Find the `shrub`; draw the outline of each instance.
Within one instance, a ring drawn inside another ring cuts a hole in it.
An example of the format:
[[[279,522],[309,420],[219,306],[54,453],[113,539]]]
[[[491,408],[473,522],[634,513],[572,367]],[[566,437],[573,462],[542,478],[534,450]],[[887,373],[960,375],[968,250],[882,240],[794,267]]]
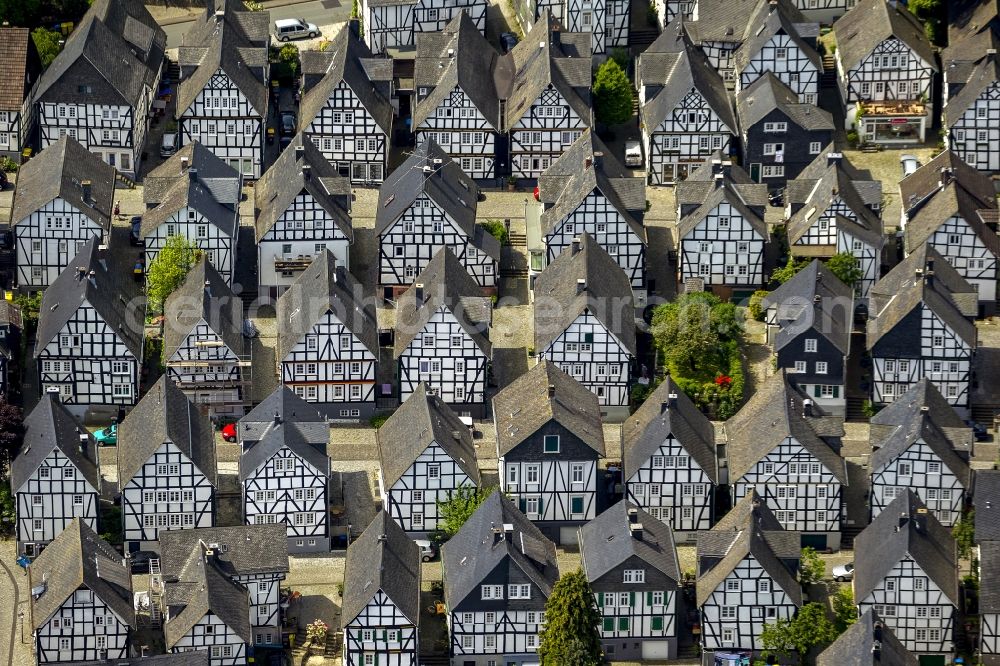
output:
[[[482,223],[482,225],[488,233],[496,238],[501,245],[507,245],[509,240],[509,232],[506,226],[506,224],[496,219],[488,219]]]
[[[0,170],[6,173],[13,173],[18,170],[19,166],[14,160],[7,156],[3,156],[0,160]]]
[[[369,419],[369,423],[373,428],[378,429],[390,418],[391,414],[381,414],[373,416]]]
[[[765,319],[765,311],[763,305],[763,300],[768,296],[769,292],[765,290],[757,290],[750,297],[748,305],[748,313],[757,321],[763,322]]]

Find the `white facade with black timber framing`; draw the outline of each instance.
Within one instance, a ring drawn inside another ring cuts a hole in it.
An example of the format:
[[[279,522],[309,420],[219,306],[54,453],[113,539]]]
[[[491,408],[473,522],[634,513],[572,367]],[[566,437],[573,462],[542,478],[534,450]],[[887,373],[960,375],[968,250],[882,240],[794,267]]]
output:
[[[107,165],[72,138],[67,137],[60,140],[21,167],[19,177],[21,184],[15,191],[11,218],[17,257],[17,285],[23,289],[41,289],[49,286],[66,267],[88,239],[96,238],[99,244],[109,241],[116,176],[114,168]]]
[[[494,420],[497,432],[497,455],[502,487],[508,498],[550,538],[559,543],[574,544],[578,537],[577,527],[597,515],[603,507],[604,489],[598,480],[598,461],[606,455],[600,408],[596,397],[551,361],[541,360],[537,365],[498,393],[493,400]]]
[[[675,659],[677,654],[677,591],[681,576],[672,530],[665,524],[623,499],[582,527],[579,536],[582,568],[589,581],[602,616],[601,639],[605,655],[614,660],[640,659]]]
[[[527,32],[546,10],[550,12],[552,19],[556,21],[567,31],[591,35],[591,48],[594,56],[604,56],[611,53],[612,49],[628,47],[631,4],[625,0],[519,0],[514,7],[521,29]]]
[[[997,599],[997,579],[1000,574],[997,566],[1000,561],[1000,541],[992,540],[980,540],[977,549],[976,556],[980,564],[980,572],[981,590],[979,599],[980,631],[979,651],[984,664],[994,666],[1000,658],[1000,606]]]
[[[1000,61],[994,48],[993,54],[988,54],[977,63],[961,90],[946,101],[943,111],[948,146],[970,165],[981,171],[988,172],[1000,172]]]
[[[140,296],[138,286],[125,272],[123,266],[115,265],[107,249],[93,237],[83,247],[67,267],[45,291],[41,303],[34,356],[38,371],[39,387],[43,393],[52,390],[58,391],[61,400],[74,415],[80,418],[86,415],[108,417],[122,407],[132,406],[138,397],[139,367],[143,354],[142,308],[135,305]]]
[[[15,498],[18,553],[34,557],[78,517],[89,529],[97,530],[101,481],[97,466],[97,456],[95,440],[59,401],[58,394],[45,394],[24,421],[24,435],[26,444],[10,464],[10,486]]]
[[[492,346],[488,336],[492,312],[492,304],[449,248],[441,248],[417,278],[415,282],[397,301],[393,358],[398,365],[399,399],[404,402],[424,382],[431,393],[437,395],[461,416],[481,416],[485,411],[485,397]]]
[[[419,657],[419,628],[421,573],[419,548],[385,512],[381,511],[358,538],[348,548],[345,566],[345,581],[352,581],[345,587],[342,609],[343,647],[343,665],[348,666],[384,665],[389,666],[417,666]]]
[[[872,610],[880,617],[904,646],[917,655],[950,655],[954,652],[953,627],[959,601],[959,587],[956,543],[949,530],[944,528],[908,488],[880,514],[856,538],[854,592],[860,614]]]
[[[360,4],[364,29],[363,38],[373,53],[382,55],[388,49],[413,47],[417,40],[417,34],[444,31],[447,24],[463,13],[467,14],[478,31],[485,34],[486,26],[486,10],[488,3],[484,0],[461,0],[454,2],[439,0],[362,0]]]
[[[79,519],[75,519],[66,528],[28,567],[28,588],[32,590],[28,620],[38,664],[47,663],[115,660],[129,657],[131,653],[131,631],[136,625],[132,602],[132,585],[127,560]]]
[[[214,449],[214,432],[211,423],[172,381],[163,376],[149,391],[119,426],[117,447],[118,457],[118,477],[121,490],[124,537],[128,551],[156,550],[160,530],[214,527],[215,521],[216,459]]]
[[[635,504],[651,517],[670,526],[679,539],[693,540],[699,531],[708,530],[713,522],[715,488],[719,478],[714,429],[711,423],[668,376],[661,383],[623,426],[623,475],[626,499]]]
[[[0,153],[14,159],[20,159],[21,151],[26,145],[33,127],[33,116],[31,109],[30,92],[42,72],[41,61],[29,27],[0,26],[0,44],[3,44],[3,59],[9,69],[0,85]]]
[[[452,664],[487,666],[491,663],[520,666],[538,664],[539,631],[544,627],[546,601],[558,577],[555,545],[498,490],[483,502],[457,533],[442,547],[445,599]]]
[[[460,492],[474,491],[481,483],[471,432],[451,409],[435,395],[429,395],[425,385],[420,385],[401,407],[376,431],[380,461],[378,477],[379,490],[383,505],[391,518],[408,534],[421,535],[432,533],[442,527],[438,502],[446,502]]]

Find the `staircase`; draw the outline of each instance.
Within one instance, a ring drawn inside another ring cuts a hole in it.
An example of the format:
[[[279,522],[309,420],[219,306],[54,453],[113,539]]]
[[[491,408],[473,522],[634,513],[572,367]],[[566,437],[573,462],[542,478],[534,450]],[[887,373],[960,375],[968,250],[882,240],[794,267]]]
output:
[[[701,653],[700,647],[696,642],[689,645],[679,645],[677,655],[677,660],[681,661],[698,659]]]
[[[526,247],[527,243],[526,235],[514,232],[510,232],[508,236],[508,244],[511,246],[515,246]]]
[[[639,94],[637,89],[633,88],[633,98],[632,113],[638,117],[639,111]]]
[[[878,144],[868,142],[864,144],[860,147],[861,152],[868,153],[876,153],[882,150],[882,147]]]
[[[836,60],[833,54],[827,54],[823,56],[822,66],[823,64],[823,72],[821,76],[820,83],[822,88],[832,88],[836,86],[837,80]]]
[[[848,396],[846,403],[845,420],[852,422],[863,422],[868,421],[868,417],[864,414],[863,409],[864,398],[858,397],[852,397]]]
[[[123,185],[129,189],[135,189],[136,183],[131,179],[116,170],[115,173],[116,179]]]
[[[992,428],[994,419],[994,415],[1000,413],[1000,405],[990,404],[981,404],[973,403],[971,405],[970,412],[972,420],[988,428]]]
[[[629,33],[629,46],[633,53],[640,53],[645,51],[656,39],[659,35],[659,31],[655,28],[631,29]]]
[[[168,59],[165,73],[163,78],[168,79],[175,88],[176,90],[176,85],[180,77],[180,70],[178,61]]]
[[[846,525],[842,527],[840,548],[843,550],[853,550],[855,537],[862,532],[865,526],[863,525]]]

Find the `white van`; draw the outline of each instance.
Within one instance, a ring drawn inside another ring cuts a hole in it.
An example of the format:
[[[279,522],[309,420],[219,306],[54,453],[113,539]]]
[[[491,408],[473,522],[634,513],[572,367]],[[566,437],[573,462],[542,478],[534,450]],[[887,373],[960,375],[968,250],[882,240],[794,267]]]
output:
[[[160,148],[160,156],[166,158],[175,154],[177,149],[177,132],[167,131],[163,135]]]
[[[629,140],[625,142],[625,166],[630,167],[642,167],[643,163],[642,150],[640,142],[636,140]]]
[[[306,22],[304,19],[296,19],[280,19],[275,21],[274,26],[274,32],[275,36],[279,41],[284,42],[294,39],[315,38],[321,34],[319,28],[314,24]]]

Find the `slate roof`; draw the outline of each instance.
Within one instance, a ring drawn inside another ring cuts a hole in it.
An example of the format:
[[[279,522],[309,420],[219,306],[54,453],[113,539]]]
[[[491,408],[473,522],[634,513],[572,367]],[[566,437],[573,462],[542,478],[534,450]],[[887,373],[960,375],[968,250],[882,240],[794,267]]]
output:
[[[34,409],[24,418],[24,436],[20,450],[10,464],[10,486],[15,493],[19,491],[53,449],[57,449],[70,460],[86,481],[92,485],[96,491],[100,492],[100,476],[97,464],[97,451],[96,442],[87,430],[79,423],[59,400],[58,395],[44,393]],[[86,451],[80,451],[81,435],[87,435]]]
[[[386,489],[391,488],[412,465],[431,443],[436,443],[454,460],[475,486],[480,486],[480,475],[476,459],[475,446],[469,428],[464,425],[457,414],[436,395],[428,394],[425,385],[422,381],[415,390],[376,432],[382,476]]]
[[[22,330],[23,326],[22,315],[20,307],[11,301],[0,299],[0,327],[11,327]]]
[[[801,536],[799,532],[784,530],[764,501],[755,492],[750,492],[736,504],[730,512],[710,530],[700,532],[697,536],[697,555],[699,566],[696,588],[696,603],[700,608],[736,567],[748,556],[752,556],[797,607],[802,605],[802,591],[794,573],[781,560],[799,559]]]
[[[497,489],[480,505],[455,536],[442,546],[441,558],[445,579],[445,604],[450,609],[454,609],[472,593],[478,593],[480,583],[508,557],[541,592],[547,598],[559,576],[555,545]],[[504,529],[506,524],[513,528],[509,533]]]
[[[971,319],[977,312],[978,294],[934,248],[925,243],[915,250],[873,286],[870,295],[870,316],[867,326],[867,343],[869,351],[908,314],[922,303],[929,308],[963,340],[972,347],[976,347],[977,331]],[[925,271],[929,263],[933,264],[933,280],[928,280],[917,275],[918,270]]]
[[[416,102],[413,111],[412,127],[419,128],[437,108],[448,100],[453,90],[458,87],[479,111],[493,130],[500,130],[500,98],[493,74],[501,57],[475,25],[470,16],[462,10],[439,32],[419,32],[415,34],[416,50],[414,69],[414,88],[424,87],[433,89],[425,98]]]
[[[348,86],[379,128],[386,134],[391,134],[394,112],[389,99],[389,83],[392,77],[392,59],[374,56],[366,44],[346,25],[339,31],[325,51],[307,50],[300,53],[302,72],[307,86],[299,107],[298,131],[305,131],[327,103],[333,92],[342,81]],[[311,78],[320,78],[313,83]]]
[[[378,334],[374,308],[365,299],[363,287],[344,266],[336,264],[335,257],[325,248],[278,299],[276,308],[277,320],[281,323],[278,330],[277,358],[279,362],[287,358],[291,351],[327,312],[332,312],[362,343],[367,349],[377,357],[379,353]]]
[[[803,403],[805,396],[790,384],[783,369],[766,380],[743,406],[736,415],[725,422],[725,427],[731,479],[739,480],[786,438],[793,438],[823,465],[842,484],[848,484],[846,464],[841,456],[819,437],[812,423],[815,418],[805,417]],[[821,410],[813,403],[812,414],[819,414]]]
[[[186,559],[180,566],[177,575],[177,582],[166,583],[164,600],[169,610],[169,620],[164,623],[163,630],[166,648],[171,649],[209,612],[217,616],[232,631],[247,643],[252,643],[253,639],[250,621],[250,609],[247,588],[233,580],[217,566],[212,557],[207,555],[204,545],[200,542],[193,545]]]
[[[579,529],[579,544],[581,556],[581,565],[591,583],[595,582],[607,573],[632,557],[637,557],[678,584],[681,580],[681,573],[672,530],[667,524],[654,518],[645,511],[622,499]],[[634,537],[630,528],[629,508],[637,511],[637,523],[642,526],[641,538]]]
[[[134,477],[160,446],[167,442],[173,443],[184,455],[188,457],[213,486],[217,486],[217,478],[214,431],[211,422],[184,394],[170,379],[163,375],[129,413],[119,427],[117,448],[119,487],[124,488]]]
[[[833,131],[834,125],[832,114],[812,104],[800,103],[797,95],[771,72],[767,72],[737,94],[737,111],[741,129],[745,133],[774,110],[780,111],[793,123],[808,131],[819,131],[824,130]]]
[[[698,21],[685,21],[692,40],[697,44],[714,41],[738,44],[744,40],[752,25],[755,30],[757,26],[750,23],[750,18],[758,13],[759,7],[762,3],[766,5],[766,0],[701,0],[698,5]]]
[[[396,306],[396,329],[394,355],[397,359],[405,352],[410,343],[423,329],[437,309],[444,307],[452,313],[461,326],[489,359],[493,350],[488,336],[492,310],[491,300],[482,296],[482,291],[448,247],[440,248],[415,280],[413,285],[399,297]],[[422,291],[423,303],[417,303],[417,291]]]
[[[803,333],[814,327],[846,356],[849,351],[853,324],[853,290],[846,285],[819,260],[815,258],[810,264],[765,297],[762,304],[765,309],[775,308],[779,329],[774,342],[775,351],[779,351],[796,339]]]
[[[933,416],[929,413],[922,413],[915,419],[900,426],[873,451],[869,464],[872,474],[882,471],[885,467],[897,459],[919,440],[926,444],[967,491],[971,486],[971,470],[968,463],[958,455],[942,431],[937,425]]]
[[[741,71],[749,65],[751,60],[760,52],[775,35],[786,34],[818,71],[822,71],[822,60],[816,50],[802,39],[798,26],[808,23],[806,17],[790,2],[770,2],[762,1],[757,3],[755,10],[746,23],[746,31],[743,41],[733,54],[732,60],[736,70]]]
[[[676,238],[678,243],[686,237],[721,203],[727,202],[738,211],[763,240],[767,241],[769,237],[768,229],[762,217],[749,207],[751,203],[744,197],[748,189],[756,196],[766,195],[767,186],[761,183],[759,191],[753,191],[750,186],[738,186],[728,179],[723,179],[718,186],[711,184],[706,188],[702,188],[704,197],[698,207],[682,217],[677,225]],[[690,193],[683,188],[677,192],[678,205],[682,205],[689,200],[686,195]],[[695,173],[699,172],[711,167],[702,166]],[[678,188],[687,181],[683,181],[675,187]]]
[[[329,476],[330,462],[326,452],[327,440],[312,443],[294,423],[281,421],[277,423],[273,421],[260,436],[259,440],[249,448],[245,448],[239,460],[239,476],[241,481],[247,480],[258,469],[280,451],[286,447],[304,460],[322,475]]]
[[[921,24],[905,7],[903,3],[892,5],[884,0],[859,0],[855,7],[835,21],[833,28],[837,38],[837,58],[844,71],[855,69],[883,40],[895,37],[905,44],[934,70],[938,70],[933,48],[926,36]]]
[[[180,119],[220,68],[237,87],[260,117],[266,117],[268,112],[268,94],[266,77],[268,69],[268,51],[270,15],[268,11],[250,12],[237,0],[209,0],[204,13],[184,35],[177,52],[182,74],[178,87],[175,117]]]
[[[588,195],[596,189],[614,207],[638,238],[645,244],[646,233],[641,220],[645,207],[645,178],[635,178],[617,161],[608,147],[589,129],[538,177],[539,200],[547,205],[541,216],[541,226],[546,234],[553,233],[558,225],[581,205]]]
[[[956,183],[971,196],[977,206],[996,208],[996,192],[989,176],[979,171],[965,162],[959,155],[949,149],[942,152],[899,182],[900,198],[904,203],[904,212],[910,215],[915,206],[919,206],[940,191],[946,174],[949,180]]]
[[[172,156],[151,171],[144,179],[143,199],[148,207],[153,207],[163,202],[177,183],[191,179],[187,169],[193,168],[197,170],[198,180],[211,192],[211,196],[222,205],[235,209],[242,197],[240,174],[206,147],[199,142],[195,141],[182,147]]]
[[[151,69],[158,73],[161,66],[166,46],[166,36],[165,32],[150,13],[142,0],[95,0],[91,7],[95,17],[101,21],[114,33],[123,37],[129,46],[146,64]]]
[[[585,233],[579,237],[579,250],[575,242],[567,247],[536,277],[534,287],[535,299],[562,307],[535,308],[535,348],[542,352],[583,313],[588,312],[598,319],[623,347],[632,355],[637,354],[634,308],[630,281],[617,263],[592,236]],[[581,279],[584,286],[580,290]]]
[[[995,541],[1000,542],[1000,499],[1000,470],[975,470],[975,489],[973,495],[973,503],[975,510],[975,535],[978,542]]]
[[[984,209],[996,209],[995,198],[984,203],[979,200],[964,187],[952,180],[923,202],[918,209],[910,214],[904,230],[905,236],[904,251],[910,252],[924,243],[952,216],[957,215],[964,219],[973,232],[994,255],[1000,255],[1000,238],[995,231],[987,227],[978,213]]]
[[[207,648],[198,650],[143,657],[137,657],[129,659],[110,659],[103,661],[75,662],[63,662],[68,666],[209,666],[209,652]]]
[[[80,251],[45,291],[42,297],[34,355],[38,358],[45,347],[75,315],[80,306],[86,303],[93,307],[104,321],[136,359],[141,359],[143,343],[143,307],[129,307],[133,300],[142,297],[138,286],[130,274],[114,263],[113,256],[106,250],[101,250],[98,238],[93,238],[84,244]]]
[[[29,567],[29,588],[33,589],[44,585],[45,591],[32,601],[30,626],[37,630],[43,626],[77,589],[84,587],[89,589],[128,625],[135,627],[135,614],[133,610],[130,570],[120,554],[77,517],[42,551]]]
[[[982,583],[979,589],[979,614],[987,613],[992,614],[1000,613],[1000,541],[990,540],[983,540],[977,533],[977,539],[979,543],[979,549],[980,579]]]
[[[948,528],[943,527],[912,490],[907,488],[904,494],[900,495],[887,507],[855,538],[855,569],[854,587],[856,603],[861,603],[874,591],[897,563],[907,558],[912,559],[955,606],[959,604],[959,585],[956,543]]]
[[[421,577],[419,548],[388,515],[385,511],[380,511],[360,536],[352,542],[347,551],[344,578],[352,583],[344,587],[341,615],[343,626],[351,624],[380,590],[395,604],[398,609],[412,624],[417,625],[420,620],[420,595]]]
[[[719,480],[714,426],[672,379],[668,374],[656,389],[647,397],[645,401],[622,425],[623,477],[628,478],[655,453],[669,435],[673,435],[714,484]]]
[[[972,446],[972,432],[930,379],[922,377],[908,389],[906,393],[884,407],[870,419],[870,438],[873,448],[879,446],[884,439],[893,433],[901,426],[905,426],[923,417],[929,418],[945,437],[953,449],[964,452],[966,457]]]
[[[667,25],[658,37],[636,60],[636,79],[642,87],[646,88],[646,103],[640,106],[641,120],[647,132],[651,132],[661,124],[691,90],[696,90],[721,120],[734,134],[738,130],[731,97],[721,76],[712,66],[703,52],[692,43],[685,28],[688,24],[683,21],[674,21]]]
[[[605,456],[605,444],[599,404],[595,394],[562,370],[553,361],[541,360],[538,364],[506,386],[493,399],[493,410],[496,429],[498,454],[501,458],[533,435],[549,421],[554,421],[564,427],[601,456]],[[553,395],[548,395],[551,388]]]
[[[238,436],[241,442],[252,441],[259,441],[275,422],[275,417],[288,426],[296,428],[308,443],[325,449],[330,437],[330,429],[327,419],[315,407],[297,395],[285,385],[279,385],[274,391],[243,417],[237,423]]]
[[[678,207],[693,205],[700,207],[686,217],[687,223],[682,219],[681,224],[685,224],[685,228],[692,229],[701,218],[693,218],[695,212],[702,216],[711,209],[706,207],[709,199],[716,201],[720,195],[714,190],[723,189],[727,192],[726,198],[734,205],[747,214],[751,224],[766,238],[767,234],[761,218],[752,210],[758,210],[768,205],[768,189],[765,184],[755,183],[741,167],[731,163],[728,157],[724,158],[721,151],[715,151],[704,160],[688,177],[675,185],[675,196]],[[723,188],[717,187],[715,177],[717,170],[724,174]],[[685,235],[678,231],[678,239]]]
[[[215,268],[203,257],[190,269],[184,281],[165,301],[163,358],[170,361],[200,321],[205,321],[234,355],[240,356],[244,354],[244,339],[242,335],[243,315],[243,301],[235,295]]]
[[[964,113],[975,105],[977,98],[985,91],[1000,81],[1000,58],[995,54],[991,56],[987,55],[977,62],[969,74],[964,85],[959,92],[948,99],[944,111],[944,122],[949,128],[954,126],[961,118]]]
[[[964,82],[969,78],[974,70],[975,64],[990,49],[1000,48],[1000,6],[996,0],[954,0],[948,3],[948,46],[943,49],[941,55],[949,85]]]
[[[286,528],[282,523],[266,525],[245,525],[175,530],[165,530],[159,536],[161,569],[168,584],[174,579],[181,579],[190,557],[195,548],[199,546],[205,549],[217,543],[220,548],[214,549],[213,564],[220,572],[230,577],[275,573],[285,573],[289,571]]]
[[[10,218],[14,226],[26,221],[31,215],[56,198],[61,198],[106,232],[110,231],[116,179],[116,169],[107,164],[96,154],[92,153],[71,137],[64,136],[20,167]],[[83,181],[91,181],[91,195],[89,200],[84,199]]]
[[[890,627],[881,622],[873,610],[869,609],[853,624],[816,658],[816,666],[844,666],[848,664],[859,666],[866,664],[881,666],[918,666],[918,660],[895,636]]]
[[[255,225],[256,239],[258,243],[274,226],[287,209],[302,192],[307,192],[331,218],[351,244],[354,240],[354,232],[350,215],[351,188],[349,179],[340,176],[338,171],[322,154],[311,140],[306,140],[300,132],[282,152],[274,163],[255,184],[254,195],[256,212]]]
[[[480,225],[476,224],[476,214],[479,196],[479,187],[440,146],[432,141],[426,141],[416,147],[407,159],[387,177],[380,189],[376,221],[376,234],[382,236],[412,205],[419,196],[426,196],[438,206],[474,246],[496,260],[500,257],[500,243]]]
[[[41,68],[39,57],[29,29],[24,27],[0,26],[0,110],[19,112]]]

